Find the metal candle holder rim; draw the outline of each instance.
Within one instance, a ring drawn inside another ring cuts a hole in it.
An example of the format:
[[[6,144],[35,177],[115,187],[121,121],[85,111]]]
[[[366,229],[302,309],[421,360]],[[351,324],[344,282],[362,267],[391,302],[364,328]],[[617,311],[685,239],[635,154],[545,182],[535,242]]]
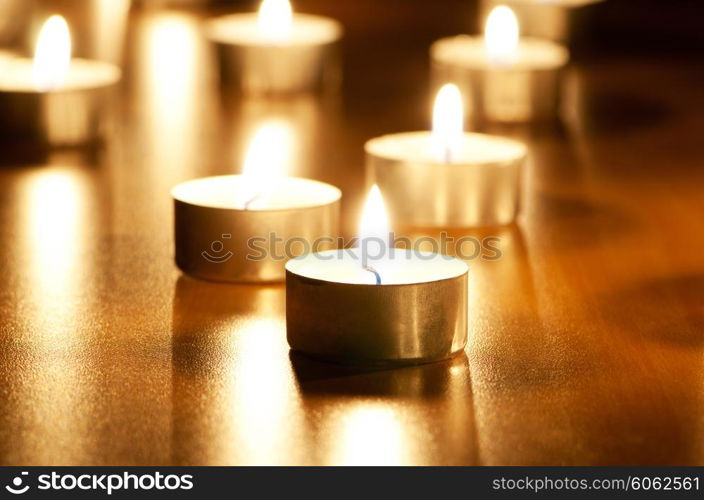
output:
[[[444,37],[432,43],[430,49],[431,57],[435,63],[457,67],[469,71],[489,71],[498,73],[503,72],[530,71],[530,72],[553,71],[564,66],[569,62],[570,56],[570,51],[565,46],[548,39],[531,36],[521,36],[520,39],[522,43],[539,44],[550,48],[555,54],[559,54],[559,60],[552,64],[531,65],[527,65],[519,63],[503,66],[499,65],[493,66],[486,66],[477,64],[473,61],[455,60],[450,61],[443,58],[439,57],[438,53],[440,45],[454,40],[479,42],[483,39],[483,35],[458,34],[453,36]]]
[[[4,87],[0,82],[0,93],[7,93],[27,95],[46,95],[67,94],[91,91],[107,88],[117,85],[122,78],[122,71],[118,66],[104,61],[81,58],[71,58],[71,64],[89,64],[94,67],[98,67],[107,74],[104,79],[100,84],[71,86],[67,87],[66,86],[51,90],[45,91],[26,89],[16,89],[11,86]],[[8,57],[9,60],[20,56],[14,55]],[[0,61],[5,57],[0,54]]]
[[[204,26],[204,32],[207,38],[212,42],[226,45],[244,45],[260,47],[303,46],[308,46],[329,45],[338,42],[344,32],[342,24],[334,19],[323,16],[301,13],[294,13],[294,18],[309,20],[314,20],[327,23],[331,27],[330,36],[317,41],[307,41],[303,40],[293,41],[287,41],[284,46],[280,42],[263,39],[261,40],[243,40],[230,38],[217,33],[216,25],[227,21],[236,18],[250,17],[256,20],[257,12],[245,12],[224,15],[212,18],[206,20]]]
[[[516,157],[503,160],[476,162],[466,162],[460,161],[448,163],[431,159],[415,160],[395,155],[384,154],[374,150],[374,145],[384,140],[388,140],[395,136],[409,134],[429,133],[429,131],[410,131],[406,132],[387,134],[367,140],[364,146],[365,153],[369,155],[393,161],[430,165],[449,168],[467,166],[472,166],[501,167],[513,164],[516,160],[522,160],[527,157],[528,151],[524,143],[504,136],[495,135],[471,132],[464,132],[464,136],[471,136],[503,141],[511,144],[515,147],[520,149],[520,153]]]
[[[468,275],[470,269],[468,264],[456,257],[446,256],[465,266],[461,273],[438,279],[432,279],[407,283],[375,284],[377,283],[350,283],[337,281],[333,281],[321,278],[313,278],[300,273],[292,268],[302,260],[313,254],[306,254],[301,256],[290,259],[285,265],[285,269],[287,274],[295,275],[296,277],[313,283],[328,284],[343,286],[353,286],[393,288],[402,288],[420,285],[427,283],[441,283],[447,281],[454,280],[463,276]],[[344,251],[344,249],[334,249],[321,252],[316,252],[316,254],[329,253],[335,252],[339,253]],[[432,253],[436,256],[443,256],[443,254]],[[409,251],[406,249],[396,249],[401,250]]]
[[[179,196],[178,191],[185,188],[192,183],[196,183],[205,179],[236,177],[242,177],[242,174],[226,174],[222,175],[212,176],[191,179],[178,184],[171,189],[171,195],[174,200],[180,203],[197,206],[211,210],[217,210],[225,212],[238,212],[251,214],[260,213],[293,212],[308,209],[323,207],[339,202],[342,197],[342,191],[335,186],[321,181],[300,177],[285,176],[286,178],[309,182],[324,186],[335,192],[335,196],[324,202],[288,208],[277,208],[247,209],[236,207],[229,207],[215,206],[202,202],[193,202],[185,200],[182,196]]]

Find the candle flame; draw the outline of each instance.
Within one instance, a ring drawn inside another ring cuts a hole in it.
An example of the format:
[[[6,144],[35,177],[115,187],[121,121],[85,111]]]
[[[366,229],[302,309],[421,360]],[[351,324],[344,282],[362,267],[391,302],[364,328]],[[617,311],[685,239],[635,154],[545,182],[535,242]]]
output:
[[[64,17],[57,15],[53,15],[44,22],[37,40],[33,65],[33,81],[35,88],[39,91],[48,91],[57,89],[63,85],[69,69],[71,57],[71,40],[69,28]]]
[[[280,39],[286,37],[291,30],[292,20],[292,8],[289,0],[262,0],[258,13],[258,17],[257,22],[259,31],[267,38],[272,39]]]
[[[432,126],[432,137],[437,158],[443,162],[450,163],[456,158],[462,144],[464,118],[462,96],[457,86],[453,84],[445,84],[439,91],[434,102]]]
[[[484,38],[486,50],[489,60],[496,64],[502,65],[506,65],[514,63],[517,57],[520,32],[518,20],[512,9],[506,6],[501,5],[494,8],[490,13],[486,21]]]
[[[245,180],[241,203],[245,209],[256,207],[257,203],[267,196],[276,185],[278,179],[283,177],[292,149],[292,132],[288,124],[282,121],[272,120],[261,125],[255,132],[249,144],[244,161],[243,176]]]
[[[381,193],[376,183],[371,189],[364,207],[359,228],[358,245],[361,250],[362,267],[368,272],[366,277],[372,282],[381,283],[381,277],[375,264],[385,257],[389,247],[389,225],[388,218]]]

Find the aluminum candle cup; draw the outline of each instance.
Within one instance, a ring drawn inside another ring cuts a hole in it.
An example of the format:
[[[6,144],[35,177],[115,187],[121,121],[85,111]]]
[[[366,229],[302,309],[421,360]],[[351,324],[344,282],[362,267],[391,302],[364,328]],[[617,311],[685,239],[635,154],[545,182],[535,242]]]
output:
[[[338,233],[340,191],[333,186],[312,180],[288,177],[281,178],[270,191],[258,201],[254,200],[247,210],[239,200],[241,193],[247,189],[247,180],[241,174],[197,179],[177,185],[172,191],[175,207],[175,254],[177,266],[184,272],[195,277],[209,280],[231,282],[274,282],[284,280],[286,256],[308,252],[316,239],[328,238],[319,244],[319,248],[331,248]]]
[[[521,23],[522,32],[526,35],[561,42],[569,42],[574,39],[573,32],[580,27],[583,13],[583,7],[599,3],[604,0],[481,0],[479,19],[484,19],[493,8],[500,5],[505,5],[514,10]]]
[[[71,48],[73,55],[88,59],[105,61],[120,65],[123,61],[128,16],[132,0],[19,0],[24,3],[32,5],[32,24],[38,28],[40,23],[49,16],[59,14],[65,18],[70,26],[81,27],[73,32]],[[29,46],[34,47],[34,39],[30,36]],[[7,0],[0,0],[1,4]],[[35,29],[28,30],[33,33]]]
[[[206,35],[217,47],[222,79],[225,83],[235,85],[248,93],[292,93],[339,86],[340,81],[339,42],[342,35],[342,27],[337,21],[324,17],[294,13],[289,32],[284,36],[273,39],[262,34],[257,26],[257,13],[228,15],[207,21]]]
[[[103,131],[111,89],[120,81],[121,73],[117,66],[104,62],[80,59],[72,59],[65,81],[57,90],[41,91],[36,90],[33,84],[32,73],[33,61],[27,58],[15,57],[0,57],[0,134],[6,137],[16,137],[58,146],[78,145],[99,139]]]
[[[419,254],[408,250],[394,249],[395,257],[375,264],[383,284],[369,284],[369,272],[361,268],[361,259],[350,250],[330,250],[293,259],[286,264],[286,315],[288,344],[293,351],[336,362],[374,365],[423,363],[447,358],[462,351],[467,341],[467,265],[460,260],[437,254]]]
[[[520,38],[514,63],[502,65],[495,64],[488,58],[483,37],[459,36],[438,40],[431,47],[432,77],[435,87],[450,82],[457,85],[468,103],[467,108],[473,122],[518,122],[554,120],[558,115],[561,73],[569,58],[568,49],[551,41],[525,37]]]
[[[513,222],[519,210],[521,180],[523,167],[527,154],[525,146],[520,142],[501,137],[472,133],[464,133],[458,150],[451,162],[441,162],[433,154],[431,132],[410,132],[384,136],[368,141],[365,146],[367,166],[370,183],[376,183],[382,192],[392,222],[408,226],[425,227],[471,227],[503,225]]]

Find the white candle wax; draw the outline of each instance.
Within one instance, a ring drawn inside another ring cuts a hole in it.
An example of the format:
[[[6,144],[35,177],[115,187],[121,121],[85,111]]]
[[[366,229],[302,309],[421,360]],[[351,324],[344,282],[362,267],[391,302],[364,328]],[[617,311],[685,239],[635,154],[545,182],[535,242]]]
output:
[[[386,250],[387,255],[380,259],[363,260],[361,249],[348,249],[330,250],[307,255],[290,260],[286,266],[287,270],[303,277],[327,282],[376,286],[418,284],[454,278],[467,273],[468,268],[465,263],[455,258],[444,255],[426,252],[416,252],[411,250],[394,248]],[[381,283],[377,285],[370,271],[363,269],[365,263],[373,268],[379,275]]]
[[[210,39],[219,43],[236,45],[277,46],[308,45],[324,45],[337,41],[343,32],[340,24],[336,21],[325,17],[305,14],[293,13],[290,28],[277,36],[272,36],[261,30],[258,24],[258,13],[244,13],[224,16],[210,20],[207,25],[207,33]]]
[[[336,202],[341,198],[341,191],[334,186],[313,180],[291,177],[283,177],[272,180],[266,191],[255,196],[251,196],[250,185],[251,181],[244,175],[224,175],[197,179],[185,182],[174,187],[171,194],[174,198],[187,204],[220,209],[249,211],[290,210],[320,206]]]
[[[382,158],[409,163],[432,163],[444,165],[449,163],[459,165],[498,165],[511,163],[525,156],[527,151],[525,145],[517,141],[502,137],[483,134],[464,132],[449,162],[437,156],[434,147],[431,131],[418,131],[386,135],[372,139],[366,143],[365,149],[368,154]]]
[[[487,50],[483,37],[464,35],[457,36],[436,41],[431,50],[431,54],[434,61],[445,64],[457,66],[473,70],[514,71],[535,71],[552,70],[562,67],[567,63],[569,56],[567,49],[563,46],[551,41],[527,37],[520,38],[513,61],[509,64],[496,63],[492,58]]]
[[[45,93],[68,92],[96,89],[112,85],[120,81],[121,71],[117,66],[105,62],[76,58],[72,59],[64,81],[58,88],[48,91],[41,91],[36,89],[33,79],[33,60],[28,58],[8,56],[0,57],[0,93]]]

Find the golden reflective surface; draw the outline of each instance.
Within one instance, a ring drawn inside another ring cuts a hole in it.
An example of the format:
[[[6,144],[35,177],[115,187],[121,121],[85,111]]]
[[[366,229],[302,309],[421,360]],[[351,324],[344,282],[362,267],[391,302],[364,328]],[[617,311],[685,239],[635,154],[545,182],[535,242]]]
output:
[[[188,178],[238,172],[251,132],[265,120],[286,120],[297,145],[291,156],[290,173],[328,181],[344,189],[343,218],[346,235],[354,235],[364,191],[363,142],[374,135],[428,127],[427,42],[448,34],[448,26],[422,23],[425,6],[410,6],[396,27],[382,21],[397,10],[380,5],[376,21],[327,2],[323,13],[347,17],[346,70],[343,94],[270,101],[244,100],[217,85],[213,53],[200,35],[200,13],[150,10],[135,13],[128,32],[128,59],[115,126],[102,150],[52,152],[45,157],[16,145],[1,145],[0,182],[0,463],[17,465],[320,464],[703,464],[704,385],[702,211],[701,131],[704,75],[686,62],[658,63],[658,72],[646,61],[600,60],[572,65],[567,83],[568,112],[565,123],[552,129],[495,129],[528,142],[532,154],[524,189],[523,212],[517,225],[499,229],[448,232],[453,236],[497,237],[501,258],[492,261],[486,248],[469,261],[469,341],[465,355],[447,362],[389,370],[363,370],[326,364],[290,354],[285,340],[284,287],[211,284],[180,276],[173,263],[171,186]],[[410,45],[401,36],[411,26],[424,36]],[[466,14],[459,1],[447,8],[455,19]],[[438,232],[399,229],[413,239]],[[633,80],[653,82],[633,89]]]

